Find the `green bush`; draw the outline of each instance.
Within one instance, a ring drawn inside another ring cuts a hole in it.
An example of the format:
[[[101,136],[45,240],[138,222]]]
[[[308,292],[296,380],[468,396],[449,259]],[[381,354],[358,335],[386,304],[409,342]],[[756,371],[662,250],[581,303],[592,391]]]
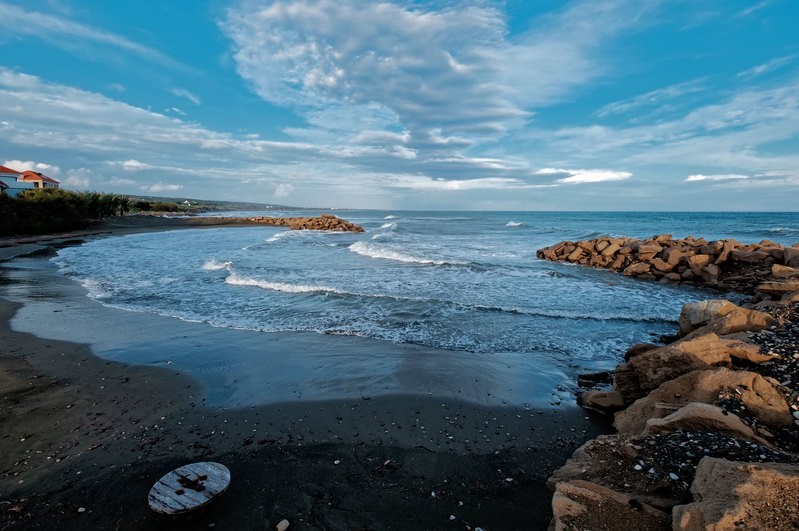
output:
[[[130,210],[130,199],[125,196],[93,192],[78,193],[59,189],[35,189],[26,191],[15,197],[8,197],[4,192],[0,198],[0,235],[5,236],[19,234],[40,234],[54,232],[61,232],[85,228],[93,221],[116,215],[123,215]]]

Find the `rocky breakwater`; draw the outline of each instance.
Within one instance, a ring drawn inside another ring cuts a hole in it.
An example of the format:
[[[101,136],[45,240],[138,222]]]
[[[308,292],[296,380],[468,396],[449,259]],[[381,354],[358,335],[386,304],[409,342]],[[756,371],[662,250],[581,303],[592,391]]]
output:
[[[686,304],[680,313],[678,339],[666,345],[640,344],[631,346],[613,373],[613,388],[586,391],[577,400],[587,409],[613,416],[616,433],[599,437],[583,445],[548,481],[553,494],[553,529],[671,529],[688,530],[767,529],[778,530],[799,529],[799,504],[795,501],[799,486],[799,292],[784,294],[780,301],[762,301],[744,308],[722,299]],[[763,254],[752,270],[761,270],[762,263],[785,266],[785,254],[774,256],[769,251],[770,261]]]
[[[764,299],[799,290],[799,243],[788,247],[766,240],[753,244],[744,244],[732,239],[710,241],[689,236],[683,239],[675,239],[669,233],[646,239],[616,238],[604,237],[592,240],[566,241],[538,250],[537,256],[543,259],[566,262],[611,270],[642,279],[679,283],[688,283],[708,286],[751,294],[757,293]]]
[[[358,225],[333,215],[327,214],[323,214],[317,217],[261,217],[245,218],[249,221],[258,224],[262,224],[276,226],[284,226],[294,230],[313,230],[343,232],[364,232],[364,229]]]
[[[239,225],[265,225],[286,227],[293,230],[312,230],[342,232],[364,232],[363,227],[331,214],[323,214],[317,217],[271,217],[267,216],[247,217],[232,217],[228,218],[216,217],[202,217],[190,218],[191,224],[201,224],[205,225],[214,224]]]

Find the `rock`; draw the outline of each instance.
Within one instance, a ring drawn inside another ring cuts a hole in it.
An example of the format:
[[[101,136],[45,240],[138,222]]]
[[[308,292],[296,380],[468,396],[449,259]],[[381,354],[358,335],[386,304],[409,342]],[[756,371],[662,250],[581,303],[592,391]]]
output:
[[[701,275],[705,283],[715,285],[718,283],[720,274],[720,268],[714,264],[710,264],[702,268]]]
[[[581,394],[578,398],[578,404],[583,407],[590,410],[596,411],[603,414],[611,414],[621,409],[625,406],[625,402],[621,394],[617,391],[604,391],[592,390]]]
[[[289,520],[283,519],[276,526],[276,530],[279,531],[286,531],[290,526]]]
[[[658,243],[653,242],[649,243],[642,243],[638,248],[638,253],[641,254],[646,255],[650,254],[654,256],[655,255],[663,250],[663,246]]]
[[[690,488],[695,502],[674,507],[672,515],[673,529],[687,531],[749,529],[768,529],[774,531],[795,530],[799,521],[799,505],[796,500],[796,494],[799,490],[799,465],[768,463],[744,463],[709,457],[705,457],[699,463],[695,479]]]
[[[679,264],[685,257],[694,255],[693,253],[688,251],[681,247],[673,247],[666,250],[662,253],[663,259],[667,261],[670,265],[675,266]]]
[[[625,353],[624,357],[625,361],[629,361],[632,358],[636,356],[657,348],[659,348],[658,346],[653,344],[647,343],[637,343],[629,347]]]
[[[721,252],[717,258],[715,262],[716,265],[722,264],[727,261],[728,257],[737,245],[741,245],[735,240],[729,239],[727,240],[723,240],[723,247]]]
[[[741,308],[736,306],[733,310],[715,318],[711,319],[709,323],[693,331],[686,337],[690,337],[707,333],[713,332],[719,335],[724,335],[747,331],[759,331],[779,324],[779,321],[767,313],[758,311]]]
[[[756,286],[756,290],[763,293],[778,295],[799,291],[799,280],[790,281],[789,279],[777,282],[764,282]]]
[[[721,299],[716,299],[684,304],[679,317],[680,334],[685,335],[696,329],[706,325],[713,319],[735,310],[737,306],[731,302]]]
[[[788,293],[782,296],[780,300],[781,302],[790,304],[791,303],[799,302],[799,291],[792,293]]]
[[[582,258],[584,251],[582,248],[578,247],[575,249],[568,255],[567,260],[570,262],[576,262],[581,258]]]
[[[716,406],[702,403],[690,403],[663,418],[654,418],[647,420],[643,434],[658,433],[667,431],[706,432],[710,431],[719,432],[741,439],[754,441],[764,445],[771,446],[766,440],[760,437],[735,414],[727,412]]]
[[[708,404],[716,403],[722,391],[737,389],[740,393],[739,398],[751,414],[758,418],[765,425],[776,427],[787,427],[794,423],[788,406],[782,394],[770,383],[760,375],[749,371],[739,371],[722,368],[718,369],[695,371],[681,376],[662,385],[645,397],[636,401],[625,410],[615,414],[614,426],[620,433],[640,434],[646,427],[647,420],[651,418],[663,418],[690,402],[700,402]]]
[[[771,256],[769,252],[763,251],[753,251],[733,250],[731,253],[732,260],[740,262],[749,263],[761,263],[767,258]]]
[[[783,249],[784,265],[791,267],[799,267],[799,248],[795,246],[790,248],[787,247]]]
[[[675,266],[667,262],[660,258],[653,258],[651,261],[652,266],[653,266],[659,271],[666,273],[670,272]]]
[[[595,483],[581,480],[567,481],[556,484],[552,501],[553,517],[551,528],[557,531],[592,529],[612,529],[621,531],[658,530],[671,530],[671,518],[669,514],[621,493]]]
[[[650,265],[646,263],[642,262],[638,262],[632,264],[623,270],[623,274],[629,276],[635,276],[645,274],[650,271]]]
[[[702,268],[712,263],[712,256],[704,254],[698,254],[693,256],[686,258],[686,262],[696,276],[701,276]]]
[[[625,386],[626,393],[624,397],[625,401],[630,402],[643,396],[650,391],[655,389],[665,382],[695,370],[701,370],[723,366],[727,367],[731,365],[730,355],[727,351],[727,343],[721,341],[717,335],[711,333],[688,340],[684,340],[670,345],[652,350],[632,358],[628,363],[634,373],[638,386],[637,392],[633,393]]]
[[[605,249],[601,251],[601,255],[608,258],[612,257],[621,247],[618,243],[613,242],[608,245]]]
[[[779,279],[799,277],[799,269],[791,267],[781,265],[773,263],[771,273],[773,277]]]

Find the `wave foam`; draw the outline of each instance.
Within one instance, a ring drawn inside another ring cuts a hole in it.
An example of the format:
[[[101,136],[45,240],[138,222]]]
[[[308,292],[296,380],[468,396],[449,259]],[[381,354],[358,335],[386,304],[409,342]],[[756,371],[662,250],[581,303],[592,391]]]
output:
[[[381,246],[364,241],[358,241],[349,246],[350,251],[360,255],[372,258],[393,260],[408,263],[413,263],[435,265],[466,265],[466,262],[438,260],[418,257],[403,253]]]
[[[215,259],[212,259],[205,262],[202,266],[202,270],[207,271],[216,271],[228,269],[228,271],[233,264],[231,261],[222,262]]]
[[[274,282],[239,276],[235,274],[232,274],[226,278],[225,283],[230,285],[258,287],[263,289],[288,293],[335,293],[344,294],[348,293],[330,287],[279,282]]]
[[[512,221],[508,221],[505,226],[508,227],[518,227],[523,225],[523,223],[519,222]]]
[[[397,224],[395,223],[385,223],[379,228],[381,229],[394,230],[397,228]]]
[[[383,219],[387,219],[385,220],[392,219],[397,219],[397,216],[395,215],[388,215],[383,218]]]

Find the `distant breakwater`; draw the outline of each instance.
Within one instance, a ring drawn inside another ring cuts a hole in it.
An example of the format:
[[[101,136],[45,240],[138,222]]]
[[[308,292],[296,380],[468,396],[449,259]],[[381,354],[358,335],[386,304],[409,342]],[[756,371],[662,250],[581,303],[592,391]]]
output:
[[[646,239],[600,237],[592,240],[564,241],[537,251],[537,256],[545,260],[568,262],[592,267],[608,269],[641,279],[658,280],[665,282],[694,284],[755,295],[761,299],[776,297],[799,290],[799,242],[789,247],[767,240],[754,244],[744,244],[732,239],[708,241],[702,238],[687,237],[683,239],[674,239],[670,233]]]
[[[271,217],[267,216],[247,217],[202,217],[190,218],[191,224],[208,225],[262,225],[286,227],[293,230],[314,230],[340,232],[364,232],[363,227],[331,214],[323,214],[316,217]]]

